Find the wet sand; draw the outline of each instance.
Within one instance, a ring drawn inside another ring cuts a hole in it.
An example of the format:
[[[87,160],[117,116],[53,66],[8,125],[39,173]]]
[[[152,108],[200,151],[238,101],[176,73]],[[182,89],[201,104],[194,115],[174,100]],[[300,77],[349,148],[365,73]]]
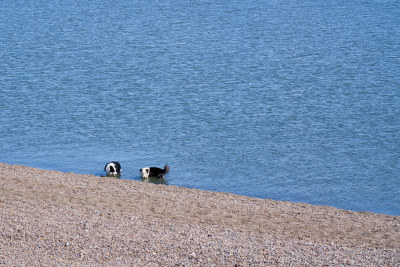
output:
[[[400,216],[392,216],[363,212],[341,210],[331,207],[267,200],[229,194],[125,180],[43,170],[23,166],[0,163],[0,265],[11,266],[19,265],[36,266],[40,265],[143,266],[256,266],[352,265],[357,266],[400,266]]]

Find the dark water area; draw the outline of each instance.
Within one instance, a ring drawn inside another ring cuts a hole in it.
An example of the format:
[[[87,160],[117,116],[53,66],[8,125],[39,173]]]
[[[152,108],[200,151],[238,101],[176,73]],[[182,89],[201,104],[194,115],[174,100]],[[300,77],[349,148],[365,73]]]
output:
[[[264,198],[333,206],[345,209],[400,215],[400,1],[394,1],[188,1],[86,1],[6,1],[0,4],[0,162],[102,176],[105,162],[116,160],[122,164],[122,179],[142,180],[138,169],[149,166],[163,167],[167,162],[172,169],[165,179],[167,184]]]

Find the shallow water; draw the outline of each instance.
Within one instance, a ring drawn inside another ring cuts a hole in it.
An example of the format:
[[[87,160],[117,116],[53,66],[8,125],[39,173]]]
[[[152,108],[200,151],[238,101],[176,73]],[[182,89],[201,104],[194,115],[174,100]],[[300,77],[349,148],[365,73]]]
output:
[[[346,209],[400,215],[400,5],[398,1],[266,1],[165,1],[146,3],[131,1],[107,1],[67,3],[45,1],[23,2],[5,0],[0,7],[0,161],[68,172],[102,175],[105,162],[117,160],[122,164],[122,179],[141,180],[139,171],[141,167],[170,165],[171,171],[166,178],[167,184],[217,191],[230,192],[249,196],[333,206]]]

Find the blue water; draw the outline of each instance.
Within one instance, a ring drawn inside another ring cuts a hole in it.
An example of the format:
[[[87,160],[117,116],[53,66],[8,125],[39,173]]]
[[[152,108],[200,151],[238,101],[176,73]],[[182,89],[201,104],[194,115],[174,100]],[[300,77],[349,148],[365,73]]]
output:
[[[102,176],[105,162],[116,160],[122,164],[122,179],[140,180],[139,169],[148,166],[163,166],[167,162],[172,169],[165,179],[167,184],[264,198],[333,206],[345,209],[400,215],[400,1],[370,0],[338,1],[325,0],[277,1],[234,0],[116,1],[28,1],[2,0],[0,9],[0,162]]]

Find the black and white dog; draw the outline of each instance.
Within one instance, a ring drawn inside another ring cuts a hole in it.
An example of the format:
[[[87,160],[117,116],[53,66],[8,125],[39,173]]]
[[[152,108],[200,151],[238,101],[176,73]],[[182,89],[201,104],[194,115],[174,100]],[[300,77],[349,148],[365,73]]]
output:
[[[121,167],[120,163],[116,161],[112,161],[112,162],[107,163],[104,168],[105,171],[107,176],[115,176],[119,175],[121,171]]]
[[[164,169],[163,169],[156,167],[148,167],[140,169],[141,174],[142,178],[147,178],[151,177],[156,178],[164,178],[165,174],[169,172],[169,166],[167,165],[165,165]]]

